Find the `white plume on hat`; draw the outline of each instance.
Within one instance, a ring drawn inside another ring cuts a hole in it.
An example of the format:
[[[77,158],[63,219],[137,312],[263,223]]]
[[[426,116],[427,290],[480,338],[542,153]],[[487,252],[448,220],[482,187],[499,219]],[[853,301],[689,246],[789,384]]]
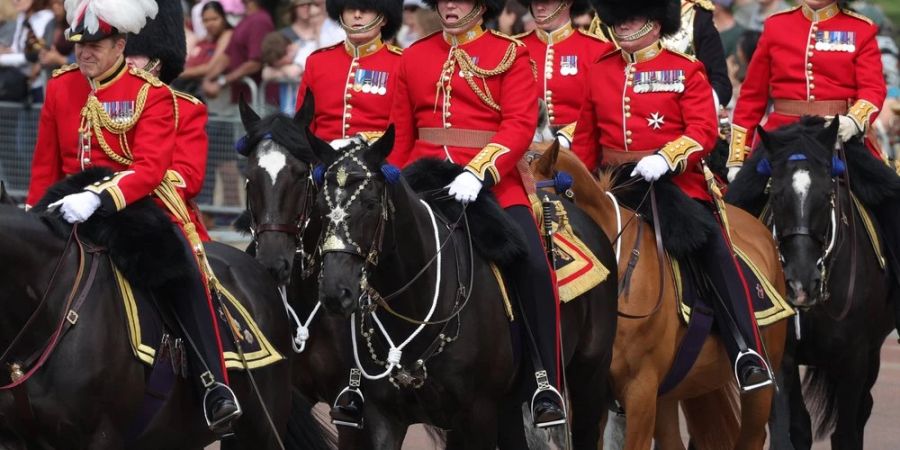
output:
[[[65,0],[65,6],[68,22],[74,27],[80,17],[84,14],[84,25],[86,30],[91,33],[98,32],[101,20],[123,33],[138,33],[145,26],[148,18],[152,19],[156,17],[158,10],[158,6],[155,0]]]

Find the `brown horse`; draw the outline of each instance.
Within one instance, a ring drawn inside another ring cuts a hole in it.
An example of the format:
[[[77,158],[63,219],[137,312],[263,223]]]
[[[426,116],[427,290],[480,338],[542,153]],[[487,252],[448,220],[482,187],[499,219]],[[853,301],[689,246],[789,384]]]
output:
[[[659,286],[659,261],[652,227],[627,226],[621,234],[622,249],[635,247],[638,232],[644,233],[637,246],[640,256],[627,292],[619,297],[620,314],[610,374],[614,393],[626,411],[625,449],[649,449],[654,435],[661,449],[684,448],[678,427],[677,405],[680,401],[688,422],[688,429],[698,449],[762,449],[774,390],[762,389],[738,397],[731,363],[719,338],[713,335],[707,339],[694,365],[681,383],[660,398],[657,394],[660,384],[672,365],[680,342],[687,329],[679,318],[673,273],[666,263],[664,286]],[[622,224],[632,223],[633,212],[615,205],[604,193],[611,189],[609,173],[597,180],[572,152],[560,149],[554,142],[531,164],[536,179],[550,179],[558,169],[572,175],[575,203],[592,217],[614,242],[618,235],[617,214],[621,215]],[[781,294],[785,293],[785,283],[775,244],[766,228],[747,212],[729,206],[727,212],[735,244],[747,253]],[[780,366],[786,334],[786,321],[781,321],[761,330],[774,372]],[[619,261],[619,274],[626,273],[627,257]],[[660,304],[656,306],[659,289],[663,290]]]

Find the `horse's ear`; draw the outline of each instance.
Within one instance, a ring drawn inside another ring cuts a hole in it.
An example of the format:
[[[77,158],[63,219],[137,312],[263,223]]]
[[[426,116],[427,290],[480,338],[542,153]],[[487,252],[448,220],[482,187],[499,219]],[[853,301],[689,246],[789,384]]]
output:
[[[15,201],[11,197],[5,187],[5,183],[2,181],[0,181],[0,204],[15,205]]]
[[[300,108],[298,109],[293,118],[294,122],[302,127],[309,125],[313,120],[315,109],[315,103],[314,96],[311,90],[308,87],[305,93],[303,102]]]
[[[395,134],[394,125],[390,124],[381,137],[370,147],[370,151],[378,157],[380,161],[385,161],[393,148],[395,139]]]
[[[838,116],[835,116],[827,126],[816,135],[817,141],[821,143],[827,150],[831,151],[834,147],[838,134],[840,122]]]
[[[326,167],[331,165],[338,157],[338,152],[326,142],[318,138],[307,126],[305,129],[307,140],[313,152],[316,156]]]
[[[548,147],[544,151],[537,160],[537,164],[535,168],[535,173],[542,175],[540,176],[553,177],[553,169],[556,165],[559,153],[560,147],[558,139],[554,139]]]
[[[239,101],[239,108],[241,120],[245,130],[249,132],[253,125],[257,123],[261,118],[247,103],[241,94]]]

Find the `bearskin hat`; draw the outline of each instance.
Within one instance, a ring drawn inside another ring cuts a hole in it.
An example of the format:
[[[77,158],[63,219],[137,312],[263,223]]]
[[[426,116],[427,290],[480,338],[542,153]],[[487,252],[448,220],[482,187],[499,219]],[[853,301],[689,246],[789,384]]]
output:
[[[669,36],[677,32],[681,28],[680,0],[591,0],[599,18],[603,23],[611,27],[636,18],[643,18],[660,22],[661,31],[661,37]]]
[[[68,21],[71,25],[65,32],[66,40],[75,43],[83,43],[97,41],[123,33],[137,33],[144,27],[148,19],[156,18],[157,12],[157,6],[155,0],[132,0],[128,1],[112,0],[65,0],[64,5]]]
[[[184,18],[181,0],[156,0],[159,10],[155,19],[149,21],[140,33],[128,35],[124,56],[145,56],[151,59],[158,59],[163,64],[158,78],[165,83],[170,83],[179,76],[184,69],[186,57],[186,41],[184,27]]]
[[[505,6],[506,0],[475,0],[476,2],[485,5],[485,11],[483,15],[483,21],[486,22],[496,19],[503,10]],[[437,0],[423,0],[432,9],[436,10]]]
[[[591,6],[588,0],[568,0],[571,6],[570,13],[572,17],[581,15],[590,11]],[[520,4],[526,7],[530,11],[533,0],[518,0]]]
[[[402,23],[402,0],[326,0],[326,6],[327,12],[330,18],[335,21],[340,22],[341,14],[346,8],[376,11],[383,15],[385,23],[382,29],[382,38],[386,40],[392,38],[399,29]]]

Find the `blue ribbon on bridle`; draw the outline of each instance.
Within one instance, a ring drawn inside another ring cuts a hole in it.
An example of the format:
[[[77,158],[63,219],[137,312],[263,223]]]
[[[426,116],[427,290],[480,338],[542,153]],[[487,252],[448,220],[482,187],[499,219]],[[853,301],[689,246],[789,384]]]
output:
[[[239,154],[246,157],[249,155],[250,150],[248,145],[249,139],[249,135],[245,135],[236,141],[234,147],[235,151]],[[266,133],[261,140],[267,140],[272,139],[272,133]]]
[[[392,185],[397,183],[402,175],[401,171],[398,167],[388,163],[386,163],[381,166],[380,170],[387,183]],[[324,183],[324,179],[326,168],[323,164],[318,164],[313,170],[313,179],[317,186],[321,187]]]
[[[831,174],[832,177],[836,177],[844,174],[846,170],[846,163],[836,155],[832,157]],[[756,170],[760,175],[771,176],[772,172],[771,164],[767,158],[763,158],[757,163]],[[804,161],[808,160],[807,155],[796,153],[788,156],[788,161]]]
[[[557,171],[553,178],[546,180],[537,181],[536,185],[538,189],[547,188],[553,188],[556,194],[562,195],[572,187],[574,183],[574,181],[571,175],[563,171]]]

